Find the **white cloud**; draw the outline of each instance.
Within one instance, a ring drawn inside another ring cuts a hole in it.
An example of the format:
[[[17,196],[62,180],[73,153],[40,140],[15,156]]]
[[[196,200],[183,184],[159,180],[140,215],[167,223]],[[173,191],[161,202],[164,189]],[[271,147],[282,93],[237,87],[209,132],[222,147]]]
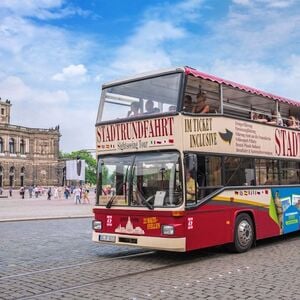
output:
[[[124,73],[127,72],[127,74],[131,72],[135,73],[161,68],[161,66],[170,66],[171,62],[170,57],[163,47],[164,43],[173,39],[179,39],[185,36],[184,30],[176,26],[169,22],[165,22],[154,20],[146,22],[138,28],[134,35],[129,38],[126,44],[118,49],[115,60],[112,64],[112,68],[118,72]]]
[[[11,14],[18,16],[30,17],[34,17],[42,20],[63,18],[64,17],[77,14],[83,16],[87,16],[91,14],[91,12],[72,6],[67,4],[67,1],[63,0],[27,0],[23,1],[15,0],[1,0],[0,5],[0,9],[6,10]]]
[[[89,104],[82,94],[80,96],[85,105],[77,106],[69,103],[71,98],[67,91],[63,90],[57,90],[51,91],[27,85],[19,77],[11,76],[0,82],[1,99],[7,99],[11,100],[12,106],[11,115],[12,113],[11,124],[25,126],[33,128],[51,128],[60,125],[60,130],[62,135],[61,140],[61,150],[69,152],[86,148],[95,148],[95,133],[94,126],[96,118],[97,109],[90,109]],[[91,97],[87,95],[86,97]]]
[[[257,62],[241,62],[230,59],[224,60],[215,60],[209,71],[210,73],[229,80],[260,89],[264,91],[295,100],[299,100],[299,87],[298,82],[300,82],[300,75],[299,71],[300,65],[300,56],[293,55],[287,59],[284,64],[280,66],[268,65]]]
[[[220,57],[234,57],[238,60],[249,61],[255,61],[272,60],[277,61],[277,64],[281,64],[282,59],[298,50],[297,45],[294,41],[299,40],[300,36],[300,32],[298,29],[300,26],[299,6],[292,10],[271,10],[264,7],[256,1],[256,5],[249,7],[245,10],[240,10],[235,6],[231,7],[227,16],[219,21],[214,23],[213,29],[207,41],[205,41],[207,47],[211,47],[212,49],[216,49],[212,54]],[[268,2],[263,1],[264,5]]]
[[[297,0],[232,0],[232,3],[243,6],[248,6],[264,7],[277,9],[278,8],[286,8],[290,7],[295,4]]]
[[[243,5],[247,6],[251,4],[251,0],[233,0],[232,2],[239,5]]]
[[[84,76],[86,75],[87,71],[86,67],[82,64],[74,65],[72,64],[67,67],[63,68],[62,72],[54,75],[52,77],[53,80],[61,81],[74,80],[84,80]]]
[[[174,57],[171,53],[176,52],[180,55],[175,47],[169,46],[173,43],[176,43],[186,38],[188,33],[183,24],[186,22],[195,22],[199,17],[199,13],[205,0],[187,0],[178,2],[175,4],[171,3],[167,4],[165,3],[151,8],[144,13],[144,17],[142,23],[137,25],[133,35],[128,38],[126,43],[117,50],[114,60],[111,65],[112,72],[120,74],[140,73],[146,71],[168,67],[172,66]]]
[[[273,8],[287,8],[295,4],[297,0],[256,0],[257,4],[264,4],[268,7]]]
[[[27,75],[32,74],[34,78],[42,78],[44,79],[54,73],[58,66],[67,65],[75,58],[79,58],[85,54],[87,49],[91,47],[91,41],[87,38],[84,39],[79,36],[75,37],[68,32],[62,29],[50,26],[39,26],[28,20],[17,17],[7,17],[0,20],[0,52],[6,59],[6,63],[5,67],[8,73],[17,71]]]
[[[70,151],[76,147],[81,147],[78,143],[81,138],[83,144],[90,148],[94,148],[94,129],[95,117],[87,118],[93,112],[97,110],[99,95],[99,90],[97,86],[89,86],[86,63],[74,65],[74,61],[86,61],[86,55],[91,53],[91,49],[97,49],[96,43],[88,36],[77,33],[75,34],[60,27],[51,26],[44,23],[38,25],[30,19],[18,16],[18,9],[22,10],[21,6],[17,7],[19,1],[16,1],[14,14],[11,13],[0,19],[0,55],[2,63],[0,67],[0,97],[4,99],[8,98],[12,104],[12,123],[31,127],[48,128],[60,124],[63,135],[60,143],[62,151]],[[52,76],[58,72],[64,81],[50,80]],[[71,129],[72,125],[82,135],[78,138],[73,136],[75,131]],[[4,3],[0,1],[0,12]],[[77,123],[78,118],[82,120],[81,125]],[[50,0],[49,5],[55,3]],[[69,104],[72,98],[72,105]]]
[[[57,104],[57,103],[61,104],[65,103],[69,101],[69,97],[66,91],[60,90],[51,91],[47,90],[43,90],[38,88],[34,88],[27,85],[23,82],[21,78],[14,76],[10,76],[0,82],[1,97],[10,99],[14,102],[20,103],[29,102],[33,105]]]

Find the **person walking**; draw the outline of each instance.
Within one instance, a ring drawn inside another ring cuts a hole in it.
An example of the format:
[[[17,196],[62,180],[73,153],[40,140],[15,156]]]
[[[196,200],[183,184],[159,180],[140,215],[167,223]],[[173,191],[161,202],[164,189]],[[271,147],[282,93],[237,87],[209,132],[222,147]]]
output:
[[[58,187],[58,199],[61,200],[62,196],[62,188],[60,187]]]
[[[52,187],[49,187],[47,193],[47,200],[51,200],[52,193],[51,188]]]
[[[12,197],[12,190],[13,192],[11,185],[9,188],[9,196]]]
[[[29,193],[29,197],[32,198],[33,190],[33,186],[30,185],[28,189]]]
[[[73,191],[75,204],[77,205],[77,201],[80,205],[81,203],[81,196],[80,198],[81,194],[81,189],[78,187],[76,187]]]
[[[70,193],[70,191],[68,187],[65,187],[64,194],[66,200],[68,200]]]
[[[54,187],[54,199],[58,199],[58,188],[56,187]]]
[[[23,186],[20,188],[20,194],[22,199],[24,199],[25,195],[25,190]]]
[[[39,190],[37,186],[36,185],[33,189],[34,195],[35,193],[35,198],[38,198],[39,194]]]
[[[90,203],[89,194],[89,190],[85,188],[83,192],[83,203],[89,204]]]

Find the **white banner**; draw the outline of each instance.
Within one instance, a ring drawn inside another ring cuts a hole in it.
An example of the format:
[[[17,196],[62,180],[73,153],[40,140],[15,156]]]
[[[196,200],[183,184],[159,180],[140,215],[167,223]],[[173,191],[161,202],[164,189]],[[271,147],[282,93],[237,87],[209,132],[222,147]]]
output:
[[[85,181],[85,160],[68,160],[70,161],[66,161],[66,179],[68,180],[72,180]]]

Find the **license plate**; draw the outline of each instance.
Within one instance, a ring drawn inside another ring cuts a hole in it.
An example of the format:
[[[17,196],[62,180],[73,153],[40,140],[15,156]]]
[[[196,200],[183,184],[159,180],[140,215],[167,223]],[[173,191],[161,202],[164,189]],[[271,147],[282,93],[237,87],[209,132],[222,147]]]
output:
[[[111,242],[115,242],[116,241],[116,237],[115,236],[107,235],[99,235],[99,241]]]

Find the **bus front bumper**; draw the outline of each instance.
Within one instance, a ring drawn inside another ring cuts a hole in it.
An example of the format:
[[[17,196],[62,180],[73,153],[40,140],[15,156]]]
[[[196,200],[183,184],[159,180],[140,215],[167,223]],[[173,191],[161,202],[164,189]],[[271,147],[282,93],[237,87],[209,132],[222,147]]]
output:
[[[159,237],[145,236],[127,235],[113,234],[101,233],[93,231],[92,241],[97,242],[108,244],[123,246],[132,246],[153,249],[170,251],[181,252],[186,252],[186,237],[179,238],[173,237],[172,238],[168,237]]]

